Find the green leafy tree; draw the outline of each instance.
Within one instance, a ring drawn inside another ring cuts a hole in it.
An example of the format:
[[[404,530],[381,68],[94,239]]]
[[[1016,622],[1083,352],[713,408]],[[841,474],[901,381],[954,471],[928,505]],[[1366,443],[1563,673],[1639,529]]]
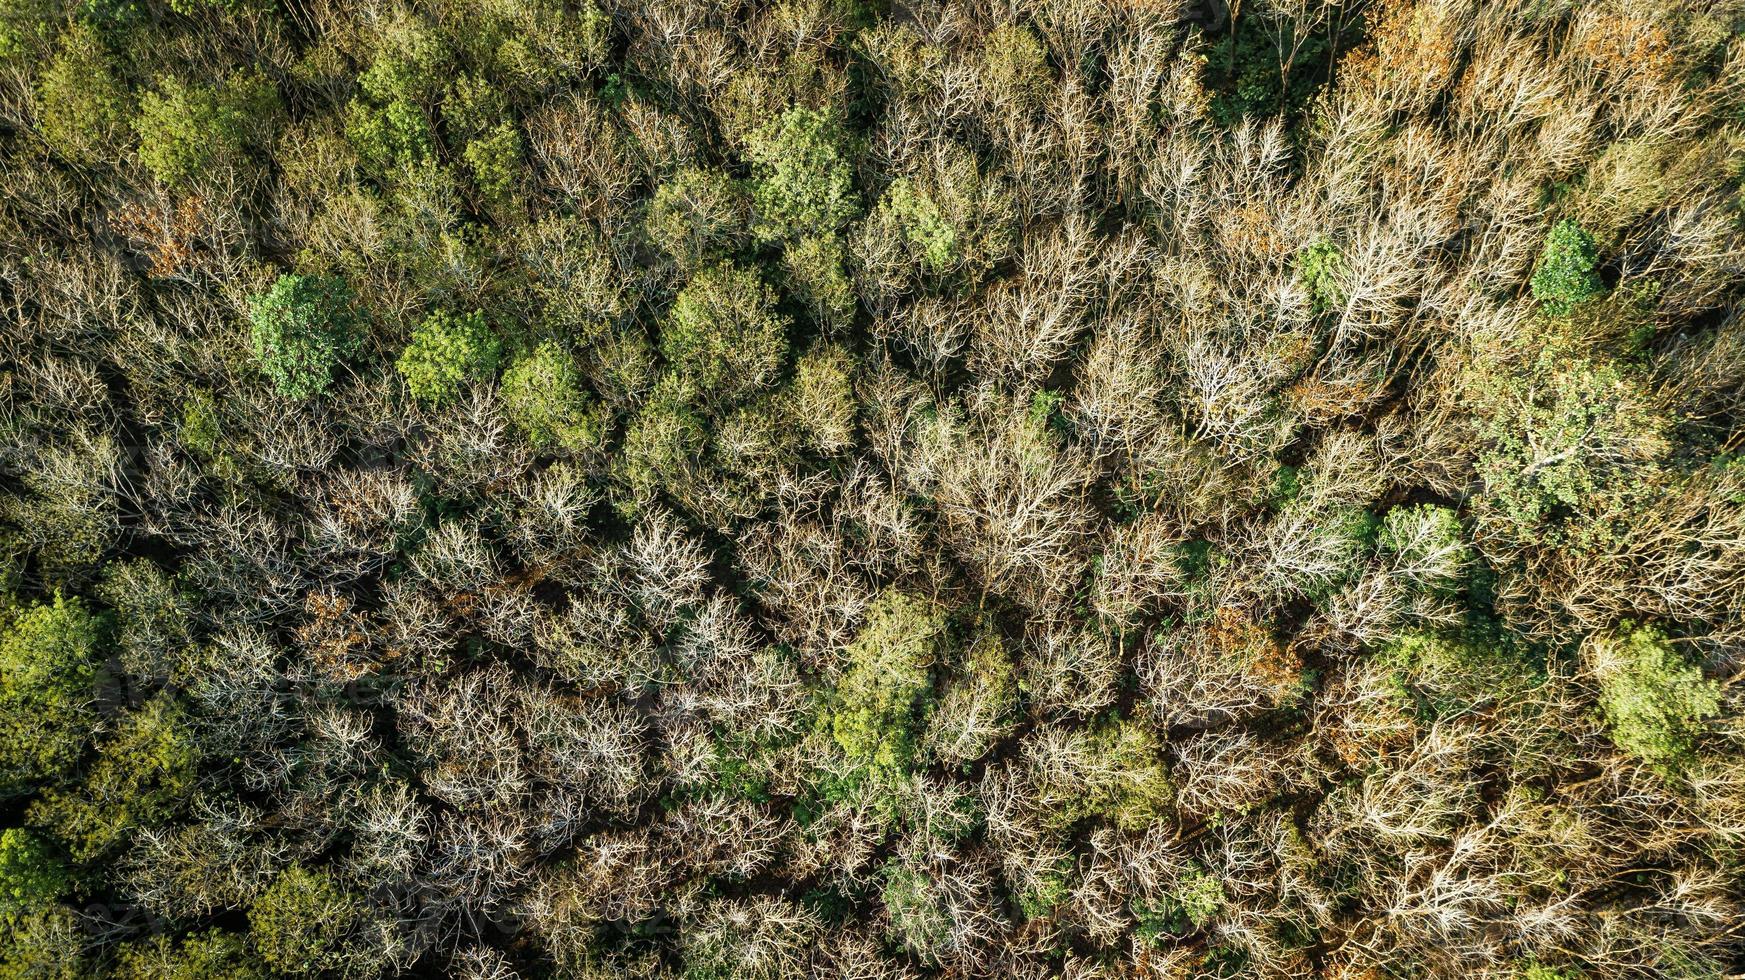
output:
[[[524,171],[524,153],[521,135],[514,123],[506,120],[467,142],[461,154],[475,185],[488,205],[502,210],[513,203],[520,176]]]
[[[857,410],[852,384],[853,362],[847,351],[837,345],[814,347],[798,359],[793,380],[787,391],[790,418],[795,429],[802,433],[809,448],[822,453],[838,452],[853,445]]]
[[[910,180],[900,179],[892,182],[881,205],[890,209],[905,238],[918,252],[924,266],[929,272],[940,273],[954,265],[958,259],[957,229],[946,218],[941,208],[933,199],[920,192]]]
[[[916,754],[918,733],[930,706],[932,687],[929,670],[938,657],[945,630],[945,614],[930,602],[898,591],[887,591],[877,598],[867,612],[866,622],[845,652],[845,667],[835,690],[829,721],[831,733],[846,756],[881,775],[901,773],[912,766]]]
[[[1458,513],[1451,508],[1428,504],[1394,508],[1384,516],[1377,538],[1379,549],[1394,558],[1399,574],[1413,584],[1429,589],[1447,589],[1453,587],[1472,558],[1472,551],[1465,543]]]
[[[251,349],[260,366],[282,395],[295,398],[308,398],[324,393],[331,384],[334,371],[342,361],[358,354],[363,342],[363,319],[356,309],[353,293],[344,280],[334,277],[284,275],[265,293],[250,299]]]
[[[429,315],[415,328],[410,342],[395,365],[414,397],[433,406],[452,401],[467,381],[487,379],[496,373],[502,344],[487,324],[481,312],[458,314],[438,310]]]
[[[437,28],[418,17],[404,16],[385,23],[375,37],[375,50],[368,67],[356,77],[359,88],[376,102],[384,104],[395,101],[429,105],[435,101],[455,73],[451,69],[453,54]]]
[[[72,910],[63,905],[50,904],[19,915],[0,929],[0,977],[4,980],[84,980],[101,975],[85,953],[90,939]]]
[[[182,666],[192,645],[190,626],[193,610],[189,597],[159,566],[144,558],[106,564],[96,594],[113,609],[114,641],[122,669],[132,677],[157,681],[167,679]]]
[[[852,172],[842,147],[843,137],[838,124],[828,115],[809,108],[793,107],[761,128],[749,140],[748,154],[753,167],[754,231],[767,240],[781,240],[840,229],[858,212],[859,202],[853,187]]]
[[[999,738],[1009,731],[1017,713],[1018,695],[1017,673],[1005,643],[996,629],[984,627],[982,634],[971,643],[945,687],[937,707],[929,719],[928,748],[934,756],[948,763],[962,763],[981,758],[994,748]]]
[[[1022,889],[1017,896],[1018,908],[1026,920],[1042,918],[1051,914],[1070,899],[1074,874],[1074,867],[1070,858],[1060,861],[1038,874],[1033,884]]]
[[[1046,58],[1046,49],[1034,30],[1023,24],[1010,24],[998,27],[989,33],[983,43],[979,82],[998,104],[1027,109],[1035,107],[1045,99],[1054,79]]]
[[[39,128],[45,140],[66,160],[85,165],[96,163],[108,156],[126,135],[131,99],[127,90],[111,68],[111,58],[94,30],[77,22],[66,29],[59,38],[59,50],[43,71],[37,86]]]
[[[1619,748],[1666,773],[1680,772],[1694,760],[1695,738],[1703,731],[1702,721],[1719,713],[1720,691],[1717,683],[1705,679],[1700,668],[1688,662],[1656,627],[1625,625],[1619,632],[1595,642],[1595,673],[1600,685],[1600,704],[1612,739]]]
[[[52,602],[25,608],[0,637],[0,795],[12,795],[62,778],[80,757],[94,727],[95,715],[90,703],[98,648],[103,634],[101,621],[79,600],[57,596]]]
[[[628,424],[619,460],[619,475],[637,496],[645,497],[661,491],[681,500],[686,499],[698,467],[698,461],[708,446],[709,436],[703,421],[691,407],[689,387],[674,375],[661,379],[654,392]]]
[[[973,153],[951,143],[929,157],[921,171],[893,180],[855,236],[858,287],[871,304],[879,306],[918,287],[949,291],[966,288],[982,281],[998,263],[1011,254],[1015,242],[1016,208],[1011,194],[1001,181],[985,176]]]
[[[1171,937],[1207,926],[1226,905],[1228,898],[1221,881],[1196,866],[1188,869],[1176,880],[1161,899],[1152,902],[1134,901],[1133,908],[1140,935],[1158,945],[1165,945]]]
[[[51,830],[78,861],[92,861],[104,855],[134,831],[157,826],[173,815],[187,800],[195,785],[198,756],[189,719],[172,694],[160,694],[121,721],[114,735],[103,743],[79,785],[49,790],[29,808],[31,822]]]
[[[156,90],[141,95],[135,128],[139,136],[139,159],[160,182],[171,187],[186,184],[221,161],[233,159],[256,134],[260,133],[280,105],[278,94],[269,81],[257,75],[238,74],[217,85],[188,85],[172,77],[161,80]]]
[[[1320,315],[1343,306],[1346,301],[1346,292],[1349,268],[1337,245],[1327,238],[1318,238],[1305,247],[1298,256],[1297,275],[1309,296],[1313,313]]]
[[[1504,521],[1518,540],[1551,542],[1609,534],[1608,526],[1588,527],[1588,516],[1626,510],[1649,490],[1644,478],[1652,463],[1666,451],[1668,423],[1640,373],[1613,363],[1569,356],[1551,347],[1525,369],[1485,379],[1479,396],[1491,404],[1481,432],[1490,442],[1480,453],[1478,470],[1486,485],[1485,507]]]
[[[275,881],[249,906],[248,917],[254,944],[267,965],[277,972],[289,974],[314,974],[338,969],[346,962],[348,942],[364,916],[364,902],[341,886],[327,871],[294,865],[279,874]]]
[[[1463,631],[1411,631],[1393,639],[1382,647],[1380,657],[1394,669],[1402,705],[1441,716],[1455,716],[1486,704],[1508,703],[1523,697],[1544,679],[1542,665],[1497,629],[1476,626]]]
[[[845,268],[845,252],[841,236],[834,234],[803,236],[787,246],[782,255],[787,291],[805,305],[814,321],[827,331],[838,332],[850,326],[856,305],[854,286]]]
[[[775,295],[756,273],[727,262],[701,272],[678,294],[661,334],[661,350],[670,364],[712,402],[730,404],[771,385],[781,370],[787,351],[787,320],[774,310]]]
[[[55,856],[47,844],[26,829],[13,827],[0,832],[0,924],[11,923],[30,911],[56,903],[71,890],[72,882],[64,866]]]
[[[572,355],[558,343],[549,341],[540,345],[505,371],[502,382],[502,397],[510,417],[535,447],[557,446],[573,452],[594,448],[603,440],[605,423],[586,391]]]
[[[1565,316],[1580,304],[1604,293],[1605,287],[1597,271],[1599,260],[1594,238],[1575,221],[1564,219],[1556,223],[1549,232],[1535,272],[1530,282],[1531,291],[1545,312],[1553,316]]]
[[[1193,868],[1182,875],[1170,892],[1170,899],[1183,917],[1196,928],[1202,928],[1209,924],[1228,901],[1221,882],[1215,877],[1198,868]]]
[[[218,929],[214,929],[173,940],[165,935],[126,945],[120,952],[114,974],[116,980],[267,980],[269,974],[251,950],[245,937]]]
[[[346,111],[346,136],[362,160],[379,174],[394,171],[412,171],[436,158],[435,137],[426,110],[412,102],[397,100],[378,108],[361,101],[354,101]]]

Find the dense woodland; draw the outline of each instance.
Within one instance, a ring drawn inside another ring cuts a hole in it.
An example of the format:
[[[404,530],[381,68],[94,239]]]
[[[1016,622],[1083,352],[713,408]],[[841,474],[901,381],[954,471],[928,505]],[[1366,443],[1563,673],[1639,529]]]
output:
[[[0,0],[0,980],[324,977],[595,978],[1735,978],[1745,972],[1745,10],[1743,0],[645,0]]]

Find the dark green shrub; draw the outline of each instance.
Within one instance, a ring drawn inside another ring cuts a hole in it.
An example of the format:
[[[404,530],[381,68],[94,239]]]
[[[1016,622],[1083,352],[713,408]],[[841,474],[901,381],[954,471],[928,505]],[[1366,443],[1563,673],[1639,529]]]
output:
[[[486,379],[496,374],[502,343],[487,324],[481,312],[461,314],[438,310],[426,317],[414,330],[411,340],[396,363],[396,368],[405,380],[413,397],[432,405],[441,405],[453,400],[466,382]]]
[[[1194,929],[1202,929],[1212,922],[1228,901],[1222,882],[1196,866],[1188,869],[1176,880],[1161,899],[1153,902],[1134,900],[1132,907],[1140,936],[1159,946],[1167,945],[1177,937]]]
[[[1245,119],[1281,115],[1296,117],[1303,115],[1322,86],[1333,76],[1333,50],[1350,50],[1359,39],[1361,19],[1342,16],[1320,19],[1304,32],[1292,15],[1247,6],[1239,8],[1229,35],[1216,41],[1206,53],[1206,81],[1212,95],[1209,107],[1214,120],[1229,128]]]
[[[556,342],[546,342],[514,363],[503,375],[501,394],[509,416],[535,447],[558,446],[571,451],[581,451],[598,446],[604,437],[604,421],[583,387],[583,380],[570,353]]]
[[[338,364],[360,351],[363,341],[363,321],[354,304],[353,293],[345,281],[336,277],[282,275],[268,292],[250,299],[251,348],[262,369],[280,393],[292,398],[307,398],[326,392]]]
[[[95,718],[91,702],[96,659],[103,632],[101,621],[88,611],[81,600],[56,597],[52,603],[34,605],[20,612],[0,637],[0,796],[26,792],[37,785],[58,780],[75,764],[91,736]]]
[[[1074,870],[1071,859],[1065,859],[1039,874],[1034,883],[1018,892],[1017,901],[1019,910],[1026,920],[1046,917],[1070,899]]]
[[[1596,269],[1599,261],[1597,249],[1593,239],[1576,221],[1565,219],[1556,223],[1548,233],[1545,245],[1530,283],[1531,291],[1545,312],[1553,316],[1565,316],[1581,303],[1604,293],[1605,287]]]

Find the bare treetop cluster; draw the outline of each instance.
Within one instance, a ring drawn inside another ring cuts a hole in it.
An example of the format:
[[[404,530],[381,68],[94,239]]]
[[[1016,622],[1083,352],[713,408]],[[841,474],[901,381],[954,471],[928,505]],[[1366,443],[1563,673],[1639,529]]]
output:
[[[1738,0],[429,0],[0,0],[0,980],[256,980],[319,977],[1156,980],[1725,980],[1745,972],[1745,76],[1745,3]]]

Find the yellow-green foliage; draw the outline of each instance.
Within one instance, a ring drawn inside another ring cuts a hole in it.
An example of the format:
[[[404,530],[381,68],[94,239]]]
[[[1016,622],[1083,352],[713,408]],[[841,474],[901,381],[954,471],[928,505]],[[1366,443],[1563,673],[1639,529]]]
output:
[[[275,971],[293,975],[316,974],[338,969],[346,960],[346,942],[359,923],[363,909],[360,899],[343,888],[327,871],[294,865],[286,869],[249,907],[248,916],[253,942],[262,959]]]
[[[173,186],[188,184],[218,162],[233,159],[270,121],[279,108],[279,95],[270,82],[258,75],[236,74],[218,85],[186,84],[176,78],[162,78],[156,89],[141,96],[135,126],[139,140],[139,159],[162,184]]]
[[[855,301],[853,285],[844,267],[845,252],[841,236],[834,234],[804,236],[789,244],[783,251],[783,261],[789,290],[795,298],[806,305],[812,317],[821,325],[831,330],[843,329],[853,316]]]
[[[954,676],[946,682],[937,708],[930,720],[928,743],[930,751],[946,763],[963,763],[983,758],[1008,731],[1016,715],[1018,682],[1010,651],[996,629],[989,629],[968,646]]]
[[[1720,686],[1704,678],[1701,669],[1676,651],[1663,632],[1653,627],[1627,625],[1616,634],[1594,640],[1595,674],[1600,684],[1600,703],[1612,740],[1620,749],[1665,772],[1679,772],[1693,761],[1697,737],[1704,731],[1703,721],[1719,713]]]
[[[496,374],[502,343],[486,323],[483,314],[477,311],[461,314],[438,310],[426,317],[414,330],[411,340],[395,364],[414,398],[433,405],[441,405],[453,400],[467,382],[490,378]]]
[[[851,445],[855,434],[856,407],[851,379],[854,364],[848,352],[840,347],[832,345],[813,348],[799,358],[788,394],[789,410],[793,424],[804,436],[810,447],[818,452],[833,453]]]
[[[951,937],[951,921],[948,912],[940,906],[932,881],[925,870],[898,861],[885,868],[885,881],[880,895],[888,920],[890,937],[925,961],[937,962],[944,952]]]
[[[1403,700],[1415,705],[1420,704],[1434,714],[1457,714],[1480,706],[1514,702],[1544,678],[1512,644],[1498,634],[1475,630],[1467,634],[1428,631],[1407,633],[1385,644],[1380,654],[1395,669]]]
[[[837,744],[850,759],[870,767],[875,773],[894,774],[905,771],[914,763],[918,731],[930,706],[932,687],[929,671],[937,659],[945,637],[945,616],[931,601],[893,590],[881,594],[869,608],[860,631],[844,651],[842,674],[834,689],[829,725]]]
[[[749,141],[749,154],[755,179],[752,192],[756,232],[765,239],[782,239],[837,230],[857,213],[860,204],[844,152],[840,127],[828,114],[797,106],[765,124]]]
[[[114,975],[117,980],[266,980],[268,973],[251,950],[244,936],[215,929],[200,933],[193,933],[177,942],[166,936],[159,936],[126,945],[121,950]]]
[[[700,272],[679,293],[661,333],[661,348],[670,365],[713,402],[733,402],[773,383],[787,354],[787,320],[774,310],[775,295],[755,271],[726,262]]]
[[[70,890],[72,882],[64,866],[55,857],[46,843],[25,829],[13,827],[0,832],[0,926],[16,921],[19,917],[53,904]]]
[[[1585,542],[1612,532],[1610,524],[1590,525],[1591,516],[1610,516],[1641,501],[1649,488],[1642,478],[1649,464],[1666,451],[1669,419],[1658,407],[1640,372],[1610,361],[1576,357],[1550,345],[1529,364],[1485,378],[1479,393],[1491,413],[1482,432],[1489,442],[1480,457],[1478,469],[1488,498],[1483,504],[1505,522],[1509,534],[1532,540]]]
[[[558,343],[547,341],[515,362],[503,375],[502,397],[510,417],[533,444],[541,448],[556,446],[571,451],[581,451],[595,447],[603,437],[603,422],[583,387],[583,382],[572,355]]]
[[[111,68],[109,56],[95,32],[82,24],[74,24],[62,33],[56,55],[43,70],[37,86],[39,128],[45,140],[68,161],[88,165],[97,162],[125,136],[131,97]]]
[[[713,263],[728,254],[743,235],[747,220],[747,203],[743,193],[730,176],[721,171],[691,167],[680,171],[659,186],[649,204],[645,228],[649,240],[683,268],[692,269]]]
[[[86,980],[96,974],[85,952],[89,940],[73,910],[63,905],[49,905],[19,916],[0,929],[0,980]]]
[[[62,777],[78,759],[91,735],[94,719],[92,685],[102,632],[102,625],[81,600],[56,596],[52,603],[37,604],[22,610],[0,635],[0,794],[11,795]]]
[[[667,376],[658,384],[654,393],[628,424],[619,461],[619,472],[632,489],[641,494],[664,491],[670,494],[683,493],[699,458],[708,444],[708,430],[691,406],[688,386],[674,376]]]
[[[172,695],[162,694],[122,719],[114,734],[100,745],[95,758],[78,784],[48,791],[29,808],[30,821],[54,834],[77,860],[92,861],[124,841],[131,832],[158,825],[186,803],[195,785],[198,756],[189,719]]]

